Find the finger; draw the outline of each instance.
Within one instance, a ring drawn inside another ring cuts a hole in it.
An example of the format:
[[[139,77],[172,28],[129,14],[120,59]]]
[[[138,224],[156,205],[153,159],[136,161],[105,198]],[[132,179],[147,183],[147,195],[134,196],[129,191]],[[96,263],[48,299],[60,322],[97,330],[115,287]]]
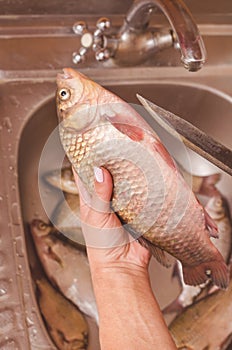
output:
[[[110,200],[112,196],[113,182],[110,174],[105,168],[94,168],[94,192],[91,198],[83,183],[73,169],[74,177],[80,193],[80,199],[82,206],[81,215],[82,227],[85,238],[86,244],[88,247],[109,248],[121,246],[128,243],[130,239],[127,232],[123,228],[119,220],[112,212],[110,208]]]
[[[74,178],[76,183],[78,187],[80,197],[80,201],[81,221],[83,222],[87,221],[90,225],[98,223],[99,226],[102,227],[109,221],[109,216],[112,212],[110,206],[110,201],[112,194],[113,183],[112,178],[110,174],[107,170],[103,168],[99,168],[95,167],[93,170],[95,179],[94,184],[94,192],[91,196],[83,183],[73,168]]]
[[[93,210],[98,212],[111,213],[110,204],[110,200],[112,195],[113,183],[112,178],[110,174],[106,169],[102,168],[94,167],[94,178],[95,176],[94,189],[95,191],[92,196],[91,196],[83,183],[76,172],[75,172],[74,168],[72,168],[76,185],[77,185],[79,191],[80,201],[80,206],[84,208],[85,211],[88,207]]]
[[[103,200],[109,202],[111,198],[112,195],[113,183],[111,175],[105,168],[102,168],[94,167],[95,185],[95,191],[98,196],[99,197]]]
[[[100,213],[111,213],[110,202],[112,195],[113,187],[113,183],[112,178],[110,174],[106,169],[102,168],[94,167],[94,173],[95,181],[94,186],[95,192],[93,193],[92,200],[92,209]]]

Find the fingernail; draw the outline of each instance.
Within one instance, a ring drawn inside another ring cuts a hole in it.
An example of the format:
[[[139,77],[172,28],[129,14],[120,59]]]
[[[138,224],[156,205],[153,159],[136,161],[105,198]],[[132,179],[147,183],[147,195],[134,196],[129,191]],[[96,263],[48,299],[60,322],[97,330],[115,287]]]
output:
[[[94,167],[94,173],[96,181],[100,183],[103,183],[104,179],[104,177],[102,169],[98,167]]]

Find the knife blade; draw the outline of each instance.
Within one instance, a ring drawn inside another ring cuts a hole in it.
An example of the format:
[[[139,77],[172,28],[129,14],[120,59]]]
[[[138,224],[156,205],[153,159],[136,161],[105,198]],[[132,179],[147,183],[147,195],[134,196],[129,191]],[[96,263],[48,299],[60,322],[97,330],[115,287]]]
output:
[[[227,173],[232,176],[232,150],[229,149],[184,119],[156,105],[152,102],[137,94],[136,96],[140,102],[159,125],[164,128],[167,132],[177,138],[182,140],[185,145]]]

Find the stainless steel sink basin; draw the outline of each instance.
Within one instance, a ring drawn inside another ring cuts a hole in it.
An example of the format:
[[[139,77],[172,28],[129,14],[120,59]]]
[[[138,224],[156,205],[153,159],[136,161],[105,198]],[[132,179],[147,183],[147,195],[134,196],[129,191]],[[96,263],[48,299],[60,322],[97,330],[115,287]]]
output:
[[[38,217],[47,222],[58,200],[57,192],[48,187],[44,182],[40,183],[41,199],[39,191],[38,178],[38,170],[42,152],[45,144],[50,135],[57,125],[57,120],[54,97],[55,87],[54,81],[42,81],[33,84],[29,81],[10,83],[4,86],[5,105],[7,114],[12,116],[13,110],[17,111],[17,116],[14,120],[9,117],[5,117],[3,127],[5,131],[5,140],[2,145],[9,150],[9,157],[3,161],[9,162],[7,169],[8,178],[5,186],[16,187],[15,192],[9,188],[11,205],[11,213],[13,220],[10,236],[18,244],[20,239],[21,250],[24,252],[20,255],[13,253],[17,262],[14,268],[18,274],[20,264],[24,271],[28,269],[27,256],[31,266],[35,266],[39,263],[36,259],[27,227],[27,223]],[[108,84],[106,87],[129,102],[138,104],[135,94],[139,93],[157,104],[182,116],[232,149],[231,131],[232,127],[232,108],[231,97],[214,89],[198,84],[175,83],[174,81],[157,81],[152,84],[134,84],[116,85]],[[219,184],[219,188],[229,201],[232,209],[232,178],[227,175],[194,153],[189,151],[189,161],[186,156],[161,129],[156,129],[163,141],[174,156],[189,170],[188,166],[196,175],[205,175],[217,172],[222,172],[222,179]],[[171,269],[164,269],[152,259],[150,271],[153,288],[161,306],[165,306],[176,294],[178,290],[177,284],[171,282]],[[40,164],[40,175],[59,166],[60,156],[64,155],[59,139],[56,133],[52,148],[48,149],[45,161]],[[30,295],[26,309],[34,323],[38,325],[42,322],[37,307],[30,278],[25,276],[23,280],[24,286]],[[43,344],[49,344],[49,349],[53,349],[44,328],[38,328]],[[90,349],[96,349],[96,339],[91,338]],[[97,334],[96,328],[90,320],[91,333]],[[13,264],[8,254],[5,258],[5,264]],[[17,167],[10,168],[16,158],[17,156]],[[148,115],[146,115],[147,120],[155,127]],[[17,195],[17,175],[18,177],[19,192]],[[24,239],[25,237],[27,250],[24,250]],[[50,203],[44,210],[44,202]],[[33,337],[29,341],[34,344]],[[30,306],[34,311],[30,312]],[[11,100],[11,105],[7,104]],[[9,137],[14,134],[14,138]]]
[[[191,85],[181,84],[177,85],[173,82],[157,83],[152,84],[128,85],[118,85],[105,86],[110,90],[120,96],[128,102],[139,105],[136,95],[138,93],[159,105],[181,116],[203,130],[228,147],[232,149],[232,142],[230,131],[232,128],[232,117],[231,119],[232,108],[231,97],[216,90],[210,89],[200,85]],[[57,125],[57,118],[54,99],[48,96],[46,100],[30,117],[22,133],[21,138],[19,152],[19,178],[21,189],[22,209],[25,221],[29,221],[33,219],[36,210],[38,215],[40,198],[39,194],[35,197],[28,186],[29,178],[36,178],[40,159],[43,148],[50,135]],[[223,172],[193,152],[189,151],[190,163],[191,169],[186,169],[198,175],[206,175],[215,172]],[[144,117],[158,133],[169,150],[184,166],[188,166],[188,160],[183,158],[183,153],[173,148],[173,144],[174,140],[170,137],[160,128],[157,125],[148,114],[144,112]],[[58,158],[54,153],[54,149],[52,149],[51,154],[47,153],[48,158],[45,165],[41,164],[40,169],[45,172],[58,168]],[[223,193],[228,199],[232,206],[232,192],[226,181],[232,180],[227,174],[223,173],[222,180],[219,185]],[[55,141],[57,145],[55,149],[57,154],[64,153],[57,134]],[[40,87],[44,92],[43,83]],[[55,88],[51,83],[50,89]]]
[[[36,17],[29,21],[25,18],[6,18],[0,29],[0,40],[2,52],[0,59],[0,90],[1,108],[0,131],[1,162],[0,201],[0,239],[1,243],[0,254],[0,307],[1,321],[0,348],[29,349],[37,349],[38,345],[45,350],[56,349],[48,335],[39,312],[34,291],[34,277],[30,272],[30,267],[39,268],[27,224],[34,218],[40,218],[47,222],[60,196],[55,189],[50,188],[42,181],[38,184],[38,168],[41,175],[50,170],[58,168],[60,158],[64,155],[57,132],[55,134],[53,147],[47,151],[46,160],[39,165],[43,149],[50,135],[57,126],[55,103],[55,75],[63,66],[72,66],[71,55],[78,45],[78,41],[69,31],[76,17],[55,18],[51,17],[42,19]],[[171,51],[160,53],[153,62],[148,62],[146,66],[126,68],[102,66],[91,61],[82,66],[83,72],[129,102],[137,105],[136,92],[157,104],[187,119],[228,147],[232,149],[232,93],[231,38],[232,28],[230,23],[221,26],[219,22],[219,33],[213,25],[202,26],[209,57],[208,62],[202,70],[192,75],[179,66],[179,53]],[[227,175],[193,152],[187,151],[159,128],[155,124],[148,115],[143,115],[155,129],[172,155],[188,170],[198,175],[205,175],[218,172],[223,175],[218,187],[227,198],[232,209],[232,178]],[[163,308],[178,293],[178,284],[170,280],[172,270],[163,268],[152,259],[150,268],[151,282],[159,303]],[[97,337],[97,329],[89,319],[91,333],[89,349],[98,350]],[[57,31],[61,34],[55,35],[47,35],[47,31]],[[90,25],[94,26],[97,18],[90,17]],[[121,25],[121,18],[113,17],[117,25]]]

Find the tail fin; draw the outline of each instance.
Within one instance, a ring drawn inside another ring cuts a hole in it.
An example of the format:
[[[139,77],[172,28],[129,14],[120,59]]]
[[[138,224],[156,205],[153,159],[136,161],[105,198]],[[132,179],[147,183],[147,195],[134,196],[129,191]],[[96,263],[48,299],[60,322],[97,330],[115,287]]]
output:
[[[220,288],[225,289],[228,287],[229,281],[229,273],[227,265],[222,261],[215,260],[215,261],[206,262],[196,266],[183,266],[183,274],[185,283],[191,285],[197,285],[201,284],[205,282],[210,278],[214,284],[218,286]]]

